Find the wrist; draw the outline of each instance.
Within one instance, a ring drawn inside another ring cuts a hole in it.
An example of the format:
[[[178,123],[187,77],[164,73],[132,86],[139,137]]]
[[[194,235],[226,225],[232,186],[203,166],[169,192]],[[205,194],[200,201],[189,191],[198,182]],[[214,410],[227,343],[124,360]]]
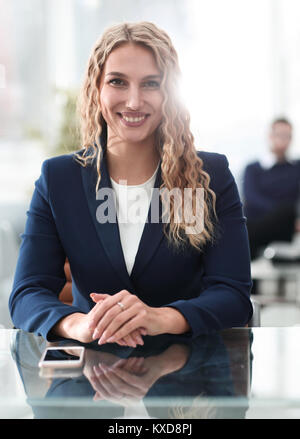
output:
[[[73,313],[64,317],[57,322],[52,329],[53,334],[66,338],[77,339],[76,333],[76,329],[78,326],[79,322],[85,314],[81,313]]]
[[[176,334],[182,334],[187,332],[191,329],[189,324],[186,319],[181,312],[174,308],[170,307],[161,307],[163,308],[158,308],[160,316],[159,317],[163,325],[163,333]]]

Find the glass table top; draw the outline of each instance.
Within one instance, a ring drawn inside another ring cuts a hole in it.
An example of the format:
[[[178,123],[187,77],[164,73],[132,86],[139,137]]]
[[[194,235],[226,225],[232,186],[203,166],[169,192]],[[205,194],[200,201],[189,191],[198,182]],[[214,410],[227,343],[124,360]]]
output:
[[[20,330],[0,329],[0,418],[71,418],[126,419],[150,418],[154,419],[253,418],[300,418],[300,327],[261,328],[237,328],[203,335],[193,340],[183,336],[169,336],[145,337],[145,345],[136,349],[109,344],[100,347],[95,343],[85,345],[85,358],[83,367],[76,369],[40,368],[38,364],[44,349],[48,346],[58,345],[67,348],[80,344],[67,340],[49,344],[41,337]]]

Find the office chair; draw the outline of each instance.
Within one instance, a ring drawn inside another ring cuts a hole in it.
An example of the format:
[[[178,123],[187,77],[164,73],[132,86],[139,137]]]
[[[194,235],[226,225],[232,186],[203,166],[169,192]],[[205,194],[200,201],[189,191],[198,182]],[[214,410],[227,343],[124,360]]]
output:
[[[253,314],[249,322],[248,323],[248,327],[260,327],[261,325],[261,321],[260,310],[261,306],[259,302],[256,300],[252,298],[250,298],[252,304],[253,310]]]

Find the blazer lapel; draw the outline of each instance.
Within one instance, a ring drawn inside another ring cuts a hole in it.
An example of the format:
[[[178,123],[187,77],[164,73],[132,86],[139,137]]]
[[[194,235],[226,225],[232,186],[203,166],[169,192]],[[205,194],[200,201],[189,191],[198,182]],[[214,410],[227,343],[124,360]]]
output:
[[[97,218],[97,209],[106,201],[97,199],[95,190],[97,179],[97,174],[94,162],[91,166],[81,167],[82,180],[89,209],[97,234],[107,255],[118,275],[124,283],[124,287],[127,287],[132,293],[135,289],[133,282],[134,278],[140,275],[151,259],[164,236],[163,227],[161,220],[161,204],[160,197],[157,201],[155,193],[152,197],[151,204],[159,203],[159,219],[153,222],[151,218],[151,205],[149,208],[147,221],[144,227],[131,275],[128,274],[121,244],[116,212],[114,203],[110,207],[114,217],[114,222],[108,221],[100,224]],[[102,149],[101,164],[100,168],[101,174],[101,179],[98,191],[102,189],[110,188],[113,193],[111,182],[108,171],[105,150],[106,152],[106,143],[105,139],[101,138]],[[159,189],[162,182],[161,175],[161,166],[160,164],[156,178],[154,188]]]
[[[135,290],[127,271],[121,244],[115,208],[115,203],[110,203],[109,207],[110,221],[100,223],[97,218],[99,218],[99,210],[104,202],[107,207],[107,199],[97,199],[95,189],[96,188],[97,176],[96,167],[92,164],[91,166],[83,167],[81,165],[81,172],[84,189],[90,213],[98,236],[106,253],[107,256],[119,277],[123,282],[125,288],[132,292]],[[113,191],[107,167],[105,152],[101,156],[101,180],[97,194],[101,193],[100,190],[109,188],[113,194]]]
[[[151,259],[164,236],[163,228],[163,224],[161,221],[161,212],[162,208],[160,198],[160,196],[158,200],[153,192],[151,203],[149,208],[147,221],[145,224],[132,271],[130,277],[134,279],[136,277],[140,275],[147,265]],[[156,217],[154,223],[151,219],[151,208],[152,203],[157,209],[157,203],[159,206],[159,222]],[[155,189],[159,189],[162,182],[161,175],[161,165],[160,163],[158,170],[154,187]]]

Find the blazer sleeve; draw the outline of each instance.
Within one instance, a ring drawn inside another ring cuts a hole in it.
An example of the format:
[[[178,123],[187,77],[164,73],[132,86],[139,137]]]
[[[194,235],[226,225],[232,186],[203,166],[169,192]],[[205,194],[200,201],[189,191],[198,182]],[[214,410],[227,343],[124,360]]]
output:
[[[66,281],[64,271],[65,253],[57,232],[48,197],[49,191],[48,166],[49,160],[44,160],[42,167],[41,176],[35,183],[35,188],[29,208],[24,232],[21,236],[22,240],[20,247],[11,295],[9,301],[9,308],[13,323],[17,328],[40,335],[49,340],[49,331],[62,317],[75,312],[81,312],[78,308],[64,304],[59,300],[58,296]]]
[[[216,182],[214,189],[216,196],[216,210],[218,218],[218,233],[214,244],[207,245],[203,254],[204,273],[202,279],[202,284],[199,288],[199,295],[191,299],[176,301],[167,305],[175,308],[183,314],[189,323],[193,336],[208,332],[232,327],[245,326],[251,318],[253,310],[250,298],[250,292],[252,284],[251,277],[249,244],[245,218],[242,211],[242,207],[236,183],[229,169],[227,158],[219,153],[213,171]]]

